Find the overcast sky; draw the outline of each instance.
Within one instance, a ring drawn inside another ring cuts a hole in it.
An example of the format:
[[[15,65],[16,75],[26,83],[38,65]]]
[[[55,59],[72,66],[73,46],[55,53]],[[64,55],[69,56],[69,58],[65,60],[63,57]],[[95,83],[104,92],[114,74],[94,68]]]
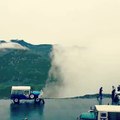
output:
[[[76,45],[90,44],[91,42],[104,41],[108,42],[109,41],[119,43],[120,35],[120,1],[118,0],[0,0],[0,39],[6,39],[4,40],[15,39],[23,39],[27,41],[28,42],[35,44],[45,43],[60,44],[78,44]]]

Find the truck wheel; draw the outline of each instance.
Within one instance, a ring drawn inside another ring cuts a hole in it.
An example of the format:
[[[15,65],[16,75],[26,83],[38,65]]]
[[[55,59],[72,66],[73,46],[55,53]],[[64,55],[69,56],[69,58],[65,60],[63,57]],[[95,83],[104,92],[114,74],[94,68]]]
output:
[[[13,99],[13,102],[17,104],[19,104],[20,100],[18,98],[14,98],[16,99]]]
[[[34,97],[34,95],[32,94],[30,94],[30,98],[33,99]]]
[[[39,98],[35,98],[35,103],[40,103],[40,99]]]

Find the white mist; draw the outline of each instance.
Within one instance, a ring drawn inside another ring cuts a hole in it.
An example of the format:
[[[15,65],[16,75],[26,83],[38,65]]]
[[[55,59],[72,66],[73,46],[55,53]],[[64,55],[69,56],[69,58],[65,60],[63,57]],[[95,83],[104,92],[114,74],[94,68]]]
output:
[[[49,97],[67,97],[78,96],[88,94],[92,94],[97,93],[100,87],[102,86],[103,88],[103,92],[106,93],[111,93],[111,88],[114,84],[115,87],[120,84],[120,51],[119,44],[116,42],[99,41],[95,42],[95,41],[90,44],[68,46],[64,46],[56,45],[53,46],[53,50],[51,54],[52,61],[51,65],[52,64],[51,68],[49,72],[49,76],[45,89],[45,94]],[[57,82],[51,82],[51,76],[56,79],[57,79]]]

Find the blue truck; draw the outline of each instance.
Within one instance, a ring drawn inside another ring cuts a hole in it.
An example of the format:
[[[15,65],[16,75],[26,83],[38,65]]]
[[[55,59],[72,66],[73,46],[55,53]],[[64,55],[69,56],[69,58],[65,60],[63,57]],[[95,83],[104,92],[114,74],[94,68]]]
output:
[[[20,100],[34,100],[35,103],[40,103],[44,104],[45,102],[42,96],[43,96],[43,91],[42,90],[40,91],[32,91],[30,86],[12,86],[11,91],[11,96],[10,96],[12,101],[16,104],[20,103]]]

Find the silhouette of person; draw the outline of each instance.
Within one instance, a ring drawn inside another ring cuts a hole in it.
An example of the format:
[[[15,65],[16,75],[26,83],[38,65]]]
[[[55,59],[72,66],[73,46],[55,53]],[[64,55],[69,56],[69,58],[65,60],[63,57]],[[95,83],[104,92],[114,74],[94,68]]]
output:
[[[120,91],[120,84],[117,88],[118,91]]]
[[[102,94],[103,90],[103,87],[100,87],[99,92],[99,97],[101,101],[103,97],[103,92]]]
[[[112,86],[112,90],[111,94],[112,104],[114,102],[115,98],[115,93],[116,91],[114,86]]]

